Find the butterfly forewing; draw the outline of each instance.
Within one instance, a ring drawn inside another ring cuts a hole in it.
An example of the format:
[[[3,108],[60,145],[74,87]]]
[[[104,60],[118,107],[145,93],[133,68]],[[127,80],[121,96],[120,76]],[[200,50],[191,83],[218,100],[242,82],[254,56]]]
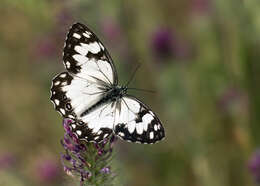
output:
[[[80,119],[80,114],[97,103],[103,96],[110,86],[117,84],[117,76],[113,62],[109,54],[101,42],[92,31],[82,24],[76,23],[71,28],[68,33],[64,48],[63,59],[65,67],[68,71],[57,75],[53,80],[51,91],[51,99],[54,104],[56,109],[65,117]]]
[[[97,79],[106,83],[111,84],[117,84],[117,76],[115,68],[112,60],[108,52],[102,43],[93,32],[84,25],[80,23],[75,23],[71,28],[68,34],[67,33],[67,38],[65,43],[63,56],[63,60],[65,67],[69,72],[74,74],[78,76],[95,82]]]

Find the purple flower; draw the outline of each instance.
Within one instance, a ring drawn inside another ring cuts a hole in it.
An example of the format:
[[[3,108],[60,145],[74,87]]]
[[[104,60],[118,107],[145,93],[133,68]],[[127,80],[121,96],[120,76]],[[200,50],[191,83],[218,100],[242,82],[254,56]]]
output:
[[[69,119],[63,119],[63,125],[65,132],[63,140],[61,142],[65,150],[65,153],[61,154],[62,163],[65,171],[68,175],[75,177],[79,177],[81,184],[88,182],[94,184],[97,180],[106,181],[105,176],[111,174],[111,178],[113,176],[111,173],[111,168],[107,165],[111,158],[112,153],[113,149],[113,145],[117,139],[113,136],[107,139],[100,143],[89,143],[84,141],[80,141],[73,133],[71,129],[70,125],[73,121]]]
[[[43,159],[41,158],[37,164],[36,167],[36,173],[38,178],[41,182],[48,183],[54,182],[58,180],[59,178],[60,173],[60,169],[56,161],[52,159],[46,158],[47,159],[43,158]]]
[[[167,28],[161,28],[156,31],[153,33],[151,41],[152,41],[151,46],[153,52],[155,56],[155,57],[163,59],[171,57],[179,58],[183,58],[189,56],[189,48],[187,44],[179,39],[178,37],[177,39],[175,32]]]
[[[110,167],[105,167],[101,169],[100,172],[104,174],[109,174],[110,172]]]
[[[257,183],[260,183],[260,151],[256,151],[258,152],[255,152],[249,161],[248,165],[249,169],[249,170],[253,176]]]
[[[173,42],[175,42],[175,39],[174,39],[171,31],[167,29],[160,29],[155,32],[152,39],[152,48],[154,53],[159,57],[168,57],[172,55],[173,49]]]
[[[13,166],[15,162],[15,158],[13,154],[6,152],[5,153],[1,153],[0,156],[0,169],[5,169],[9,168]]]

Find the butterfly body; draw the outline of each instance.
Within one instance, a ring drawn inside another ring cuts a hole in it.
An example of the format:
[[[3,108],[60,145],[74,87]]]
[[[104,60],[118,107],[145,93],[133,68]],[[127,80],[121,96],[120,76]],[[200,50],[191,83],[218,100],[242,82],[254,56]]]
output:
[[[86,110],[82,113],[81,112],[80,116],[83,117],[87,114],[95,109],[96,109],[103,105],[108,103],[120,101],[121,98],[125,95],[126,95],[127,91],[127,87],[115,86],[112,87],[106,90],[106,95],[104,97],[91,107]]]
[[[108,52],[102,43],[90,29],[81,23],[75,23],[70,29],[65,43],[63,57],[63,62],[67,72],[63,72],[54,77],[51,88],[51,99],[57,111],[65,118],[69,118],[73,120],[71,127],[72,131],[77,135],[79,139],[91,142],[100,142],[111,135],[115,135],[124,140],[132,142],[151,144],[163,139],[165,136],[164,129],[159,119],[151,109],[135,97],[127,94],[127,87],[118,85],[117,73],[113,62]]]

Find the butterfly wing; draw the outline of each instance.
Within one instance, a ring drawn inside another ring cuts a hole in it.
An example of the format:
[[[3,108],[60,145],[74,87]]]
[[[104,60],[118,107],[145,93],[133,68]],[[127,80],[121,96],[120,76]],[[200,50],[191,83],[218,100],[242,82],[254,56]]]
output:
[[[111,86],[117,85],[117,74],[112,59],[102,43],[93,32],[84,25],[80,23],[75,23],[68,32],[64,48],[63,58],[63,62],[67,71],[59,74],[53,79],[51,89],[51,99],[57,111],[65,118],[70,118],[75,121],[71,125],[72,129],[79,138],[89,141],[94,141],[99,142],[112,133],[111,123],[113,126],[111,115],[107,114],[110,110],[112,105],[109,104],[100,106],[98,109],[82,117],[81,114],[102,99]]]
[[[98,102],[111,87],[117,84],[117,74],[112,60],[109,54],[101,42],[93,32],[84,25],[76,22],[71,28],[68,33],[64,48],[63,61],[68,72],[61,73],[53,79],[51,89],[51,99],[57,111],[61,113],[63,117],[80,120],[81,119],[80,114]]]
[[[89,28],[84,25],[80,23],[75,23],[71,28],[68,33],[64,48],[63,58],[63,62],[66,68],[69,72],[85,79],[95,80],[96,79],[105,83],[112,84],[116,85],[118,81],[117,79],[117,75],[115,67],[111,57],[106,49],[102,43],[97,37]]]
[[[115,134],[121,138],[121,139],[133,142],[151,144],[163,139],[165,135],[164,129],[159,119],[151,109],[143,103],[136,98],[131,96],[126,96],[121,99],[120,103],[120,107],[117,106],[116,126],[115,124],[114,129]]]

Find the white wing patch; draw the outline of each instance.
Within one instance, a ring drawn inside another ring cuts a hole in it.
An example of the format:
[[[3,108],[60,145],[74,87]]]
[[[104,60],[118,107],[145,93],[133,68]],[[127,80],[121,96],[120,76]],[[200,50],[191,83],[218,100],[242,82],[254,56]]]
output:
[[[91,33],[87,31],[86,30],[83,34],[84,37],[89,38],[90,38],[91,34]]]
[[[78,33],[74,33],[73,36],[74,37],[78,39],[82,38],[81,37]]]
[[[88,52],[94,53],[92,54],[96,54],[101,51],[101,47],[100,46],[97,42],[93,42],[93,43],[86,44],[84,43],[80,43],[80,45],[76,45],[74,49],[75,49],[75,51],[84,56],[85,56],[89,53]]]

